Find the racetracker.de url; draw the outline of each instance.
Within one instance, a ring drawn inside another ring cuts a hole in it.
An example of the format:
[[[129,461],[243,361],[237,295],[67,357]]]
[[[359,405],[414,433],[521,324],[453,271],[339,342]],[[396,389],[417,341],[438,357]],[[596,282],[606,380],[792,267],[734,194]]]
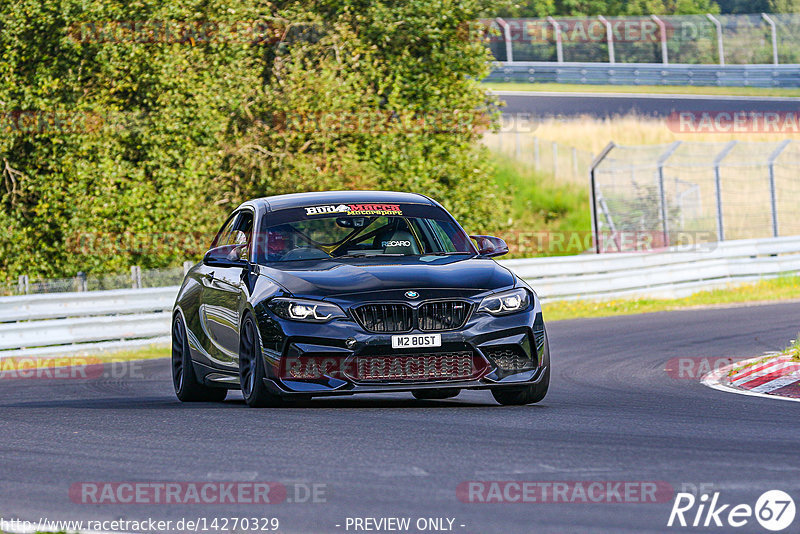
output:
[[[217,518],[197,517],[195,518],[183,518],[176,520],[164,520],[149,518],[138,520],[119,519],[115,520],[49,520],[45,517],[35,521],[15,519],[0,519],[0,531],[13,533],[44,532],[118,532],[123,533],[138,532],[276,532],[280,527],[280,523],[277,517],[221,517]]]

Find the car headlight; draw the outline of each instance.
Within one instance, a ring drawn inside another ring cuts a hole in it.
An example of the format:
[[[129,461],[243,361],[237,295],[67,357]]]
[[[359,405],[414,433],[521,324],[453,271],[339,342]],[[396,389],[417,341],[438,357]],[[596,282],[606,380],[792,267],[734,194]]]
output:
[[[275,314],[282,318],[298,321],[308,322],[323,323],[336,318],[347,317],[340,307],[334,304],[325,302],[311,300],[288,298],[275,298],[270,303],[270,307]]]
[[[485,297],[481,302],[478,308],[479,312],[484,311],[496,316],[506,315],[522,311],[528,308],[531,297],[529,292],[523,288],[518,288]]]

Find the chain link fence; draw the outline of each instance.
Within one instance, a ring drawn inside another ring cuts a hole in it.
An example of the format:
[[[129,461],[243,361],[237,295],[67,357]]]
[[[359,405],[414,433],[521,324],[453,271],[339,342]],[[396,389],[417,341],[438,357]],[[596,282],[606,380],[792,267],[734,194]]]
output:
[[[591,166],[593,155],[587,151],[553,141],[544,139],[521,132],[506,132],[484,134],[484,142],[488,147],[497,152],[529,165],[534,169],[539,172],[551,175],[558,181],[563,181],[585,185]]]
[[[186,273],[191,266],[193,262],[186,262],[183,267],[143,270],[136,266],[131,267],[131,272],[124,274],[102,274],[98,275],[79,273],[74,277],[67,278],[31,280],[29,276],[25,275],[20,276],[16,284],[7,284],[0,287],[0,296],[91,291],[99,290],[151,288],[174,286],[181,284]]]
[[[560,18],[530,19],[498,19],[483,21],[491,28],[489,45],[497,61],[634,63],[691,64],[797,64],[799,56],[800,14],[742,14],[738,15],[684,15],[662,16]]]
[[[775,237],[800,234],[797,202],[800,197],[800,142],[787,140],[778,142],[732,142],[722,143],[680,142],[664,145],[636,146],[617,146],[612,143],[597,159],[598,164],[591,170],[593,222],[597,251],[629,250],[633,245],[624,243],[624,236],[647,235],[655,246],[678,246],[738,239]]]

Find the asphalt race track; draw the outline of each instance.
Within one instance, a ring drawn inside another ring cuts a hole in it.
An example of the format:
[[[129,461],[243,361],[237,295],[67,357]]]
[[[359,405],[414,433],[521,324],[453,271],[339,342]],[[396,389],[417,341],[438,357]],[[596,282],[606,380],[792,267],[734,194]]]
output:
[[[470,480],[574,481],[666,481],[678,492],[683,484],[712,484],[723,502],[753,504],[766,489],[781,489],[796,497],[800,491],[798,449],[800,404],[731,394],[710,389],[693,380],[675,380],[663,370],[668,359],[680,356],[747,357],[782,348],[800,330],[800,303],[689,311],[552,323],[549,328],[554,366],[551,392],[540,406],[499,407],[487,392],[464,393],[448,401],[415,401],[409,394],[316,400],[291,408],[258,410],[245,407],[238,392],[222,405],[181,405],[173,395],[167,360],[144,362],[134,376],[96,380],[4,380],[0,387],[0,430],[2,434],[2,470],[0,474],[0,514],[23,519],[172,519],[206,517],[279,517],[282,532],[344,532],[346,517],[455,517],[454,531],[467,533],[590,532],[679,532],[692,530],[666,527],[672,503],[642,504],[533,503],[497,504],[463,503],[456,498],[456,486]],[[286,503],[270,505],[85,505],[70,501],[69,485],[80,482],[203,481],[207,480],[251,480],[327,484],[326,503]],[[737,532],[764,532],[753,519]],[[711,528],[705,532],[731,532],[730,528]]]
[[[506,103],[502,113],[508,114],[529,113],[536,117],[557,116],[572,116],[587,115],[601,118],[622,115],[634,114],[658,117],[667,117],[674,112],[745,112],[762,113],[766,112],[795,113],[800,112],[800,98],[728,96],[608,93],[574,93],[552,92],[510,91],[498,91],[494,92]]]

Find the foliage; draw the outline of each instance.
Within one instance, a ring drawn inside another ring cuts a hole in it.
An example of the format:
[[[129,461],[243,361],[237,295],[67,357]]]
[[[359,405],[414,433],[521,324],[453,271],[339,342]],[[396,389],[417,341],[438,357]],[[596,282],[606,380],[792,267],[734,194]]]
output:
[[[643,15],[677,15],[719,13],[719,5],[713,0],[543,0],[515,0],[511,6],[501,10],[500,16],[517,17],[576,16],[595,16],[599,15],[610,16]]]
[[[320,1],[316,3],[216,0],[114,2],[110,0],[21,0],[0,6],[0,99],[5,134],[0,140],[1,210],[0,278],[70,276],[79,271],[121,271],[134,264],[149,268],[176,264],[201,252],[225,214],[246,198],[308,190],[374,188],[419,191],[439,199],[470,228],[497,225],[495,212],[504,201],[490,185],[490,166],[476,140],[492,122],[493,101],[477,83],[488,70],[486,47],[468,31],[470,23],[486,13],[486,0]],[[224,29],[239,21],[261,21],[260,32],[232,36],[206,28],[209,21]],[[155,23],[175,21],[182,30],[168,38]],[[138,21],[146,30],[139,32],[125,21]],[[33,127],[19,116],[37,118]],[[320,126],[319,117],[334,117]]]

